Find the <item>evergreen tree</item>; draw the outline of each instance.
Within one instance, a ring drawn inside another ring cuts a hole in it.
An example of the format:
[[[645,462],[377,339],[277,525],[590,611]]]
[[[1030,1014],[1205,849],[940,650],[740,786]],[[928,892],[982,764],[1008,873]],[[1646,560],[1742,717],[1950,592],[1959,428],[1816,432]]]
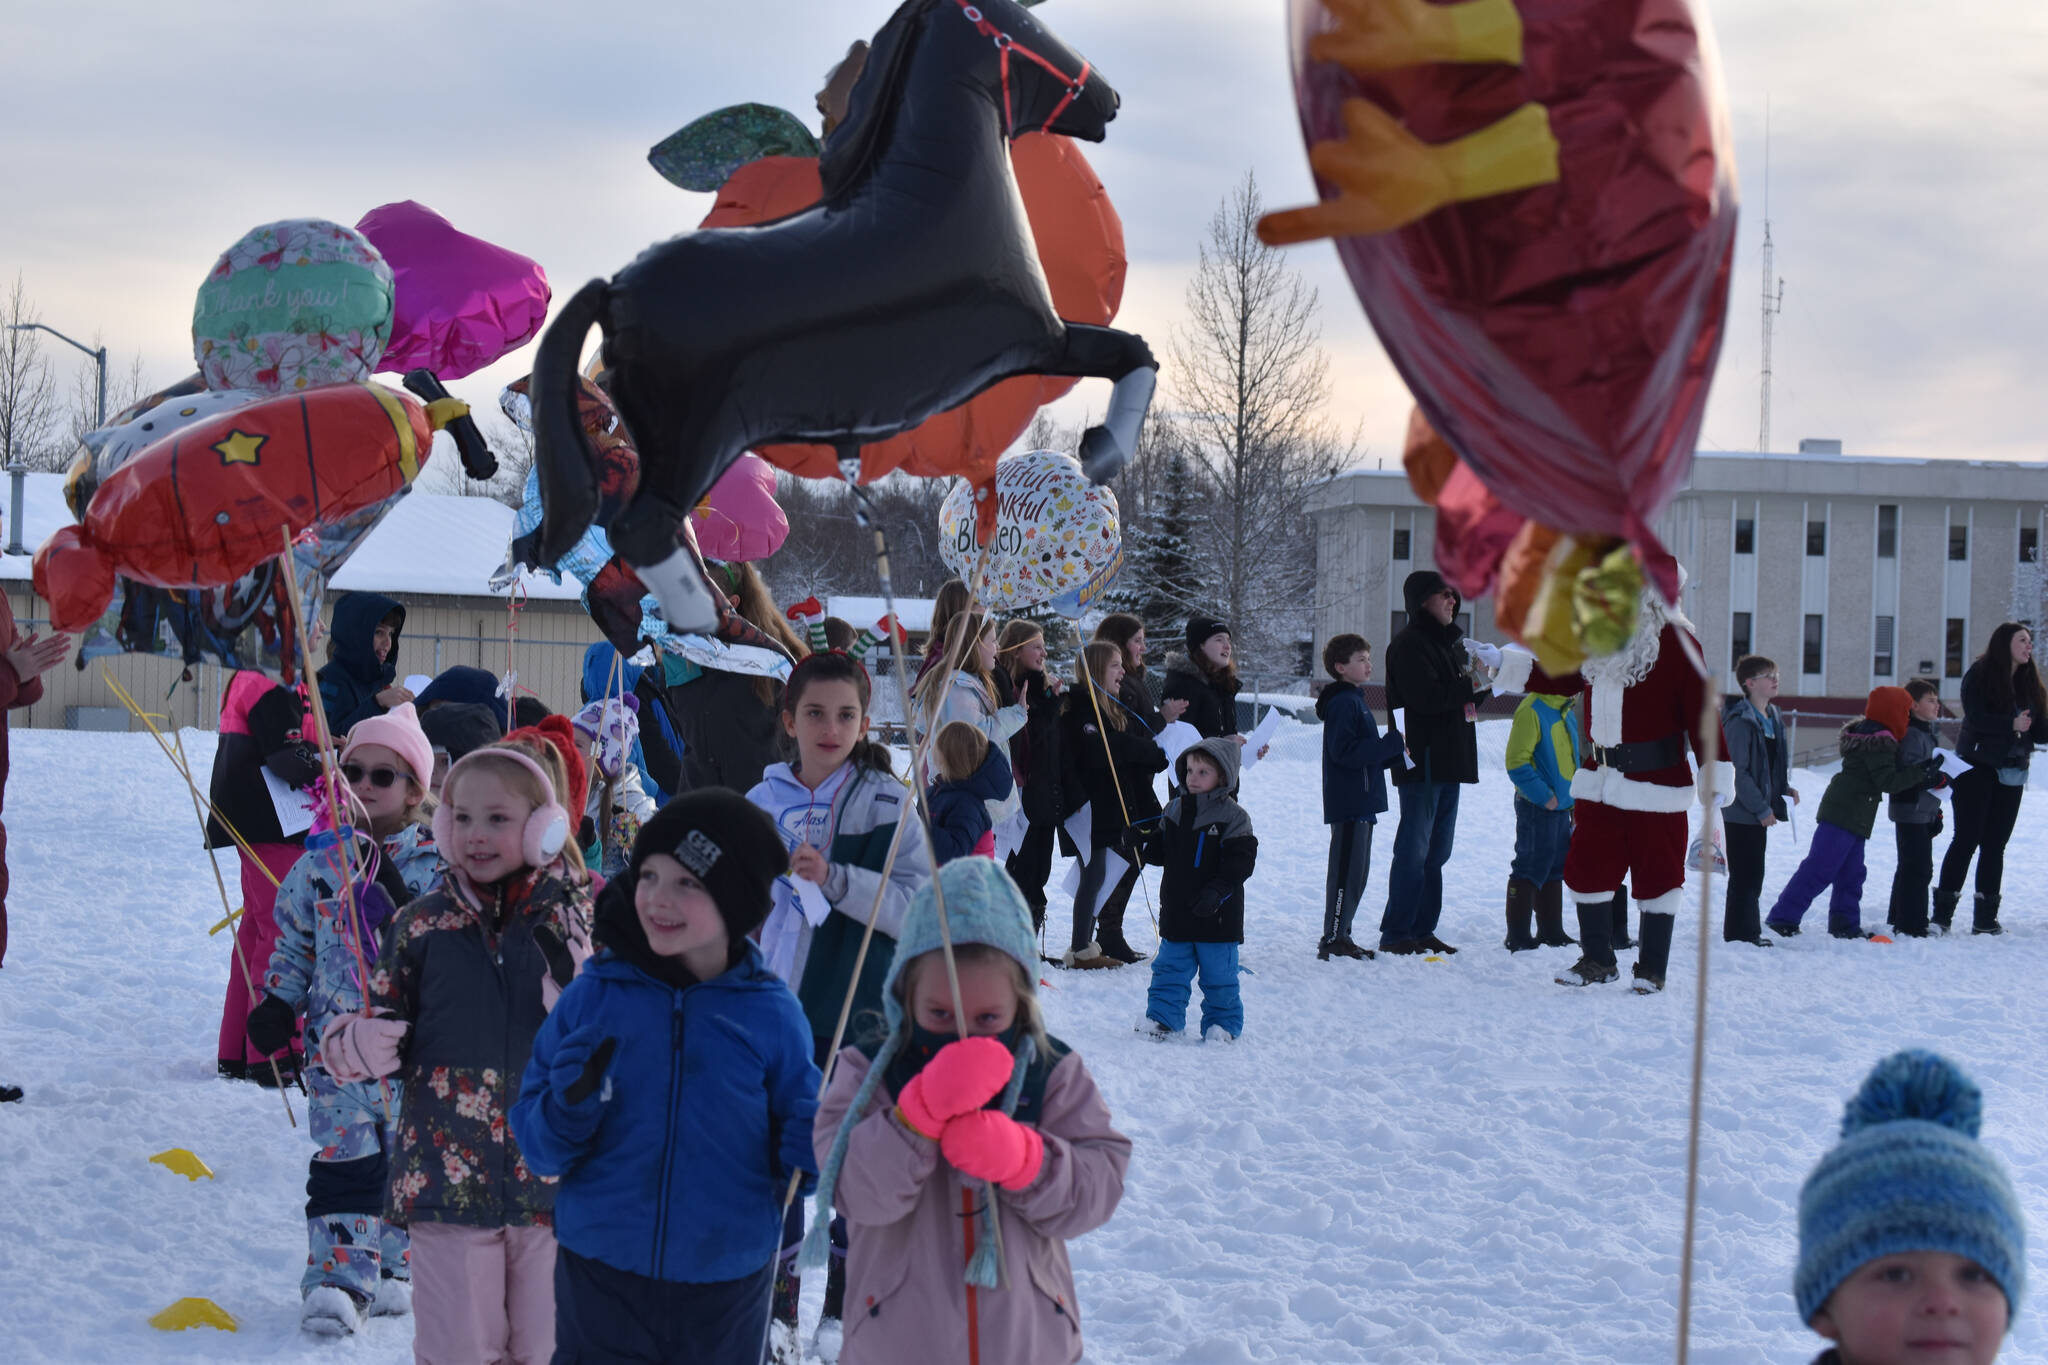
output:
[[[1149,636],[1163,641],[1177,638],[1188,615],[1208,601],[1211,595],[1195,543],[1208,519],[1202,509],[1201,476],[1178,450],[1169,457],[1151,508],[1140,526],[1126,531],[1124,568],[1104,605],[1137,616],[1145,625]]]

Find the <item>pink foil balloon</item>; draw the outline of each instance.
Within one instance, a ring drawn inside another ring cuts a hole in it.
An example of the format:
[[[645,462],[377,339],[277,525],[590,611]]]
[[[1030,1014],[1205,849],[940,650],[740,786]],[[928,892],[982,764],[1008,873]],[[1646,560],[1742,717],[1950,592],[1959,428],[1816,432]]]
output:
[[[431,209],[409,200],[373,208],[355,227],[387,260],[395,277],[396,302],[391,339],[383,354],[379,370],[399,374],[424,366],[445,382],[474,373],[524,345],[540,331],[552,295],[543,269],[532,259],[464,233]]]
[[[702,554],[709,559],[744,562],[762,559],[776,553],[790,532],[786,515],[775,500],[776,480],[775,470],[756,454],[745,453],[724,473],[688,519]]]

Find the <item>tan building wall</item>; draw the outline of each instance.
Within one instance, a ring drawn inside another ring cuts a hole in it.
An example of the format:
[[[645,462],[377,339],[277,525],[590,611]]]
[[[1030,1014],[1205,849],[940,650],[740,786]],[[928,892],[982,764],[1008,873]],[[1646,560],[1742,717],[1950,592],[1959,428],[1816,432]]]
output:
[[[503,598],[389,594],[408,609],[398,660],[400,675],[432,674],[456,665],[480,666],[504,677],[509,657],[521,694],[530,691],[555,712],[573,711],[579,702],[583,654],[602,635],[579,602],[572,600],[530,600],[519,611],[516,638],[508,635],[508,612]],[[128,728],[141,730],[103,678],[102,666],[162,725],[214,729],[228,671],[213,663],[194,664],[187,679],[183,664],[175,659],[129,654],[91,660],[81,672],[68,663],[46,674],[44,700],[9,715],[10,725],[61,729],[70,721],[126,719]],[[45,628],[49,610],[24,581],[8,581],[5,590],[18,624]]]

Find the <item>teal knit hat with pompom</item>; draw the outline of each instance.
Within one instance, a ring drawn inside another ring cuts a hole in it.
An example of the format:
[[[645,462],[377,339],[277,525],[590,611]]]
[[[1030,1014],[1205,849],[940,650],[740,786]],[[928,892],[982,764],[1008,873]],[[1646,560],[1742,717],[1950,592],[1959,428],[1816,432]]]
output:
[[[1932,1052],[1907,1049],[1877,1064],[1845,1109],[1841,1142],[1823,1157],[1802,1187],[1799,1214],[1799,1259],[1793,1287],[1801,1322],[1810,1322],[1839,1285],[1859,1267],[1879,1257],[1910,1252],[1948,1252],[1977,1262],[2001,1286],[2008,1304],[2008,1323],[2017,1312],[2025,1285],[2025,1230],[2015,1192],[2000,1162],[1977,1141],[1982,1115],[1982,1092],[1952,1062]]]

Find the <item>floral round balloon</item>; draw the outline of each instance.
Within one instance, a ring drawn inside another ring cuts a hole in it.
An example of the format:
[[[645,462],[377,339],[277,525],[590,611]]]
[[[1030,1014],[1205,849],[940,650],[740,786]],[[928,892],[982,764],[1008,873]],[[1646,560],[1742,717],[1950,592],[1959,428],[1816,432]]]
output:
[[[327,384],[369,379],[391,337],[395,297],[393,272],[375,246],[354,229],[321,219],[286,220],[255,228],[221,255],[198,292],[192,327],[195,357],[210,390],[241,389],[279,395]]]
[[[1090,482],[1073,456],[1051,451],[1033,451],[1003,457],[995,467],[996,527],[979,581],[974,576],[983,551],[976,541],[975,488],[963,482],[954,488],[940,508],[941,554],[949,568],[978,590],[978,598],[992,610],[1015,610],[1047,606],[1069,617],[1080,617],[1113,582],[1122,564],[1119,510],[1113,491]]]

